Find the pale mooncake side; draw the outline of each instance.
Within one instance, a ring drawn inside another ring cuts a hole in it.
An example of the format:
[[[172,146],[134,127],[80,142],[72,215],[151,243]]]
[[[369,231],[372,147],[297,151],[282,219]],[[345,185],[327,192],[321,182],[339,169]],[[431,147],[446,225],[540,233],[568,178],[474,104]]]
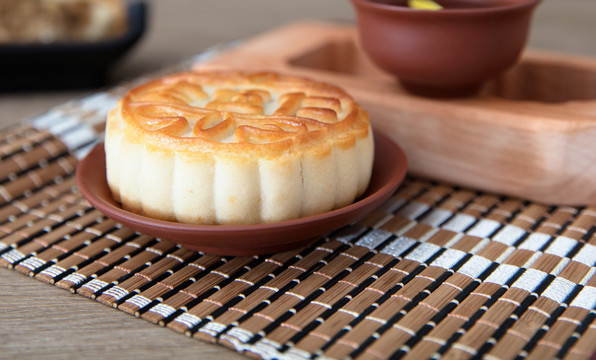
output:
[[[270,73],[226,72],[182,73],[166,76],[135,88],[128,92],[108,115],[105,142],[108,183],[114,197],[125,209],[152,218],[196,224],[248,224],[274,222],[318,214],[348,205],[365,192],[371,177],[374,151],[372,131],[368,115],[347,93],[337,87],[303,78]]]

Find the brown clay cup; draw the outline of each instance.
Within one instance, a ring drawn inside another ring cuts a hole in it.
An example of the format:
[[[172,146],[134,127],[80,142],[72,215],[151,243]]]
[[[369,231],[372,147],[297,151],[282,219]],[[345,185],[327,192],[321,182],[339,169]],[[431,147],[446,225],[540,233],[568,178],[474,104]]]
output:
[[[396,76],[407,91],[420,95],[435,97],[452,97],[474,95],[485,81],[498,75],[516,63],[526,43],[533,11],[541,0],[435,0],[445,8],[441,10],[420,10],[407,7],[407,0],[351,0],[356,10],[359,35],[362,46],[372,61],[382,69]]]

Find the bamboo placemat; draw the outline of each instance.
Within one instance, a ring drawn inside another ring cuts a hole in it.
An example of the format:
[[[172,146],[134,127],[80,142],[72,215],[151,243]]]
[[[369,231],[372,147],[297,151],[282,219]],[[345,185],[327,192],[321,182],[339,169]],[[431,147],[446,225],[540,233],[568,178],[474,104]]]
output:
[[[314,245],[283,253],[250,257],[220,257],[184,249],[173,243],[134,232],[110,220],[89,205],[75,186],[74,171],[78,160],[100,140],[105,115],[128,86],[123,86],[69,102],[0,133],[0,264],[181,333],[209,342],[216,342],[251,356],[266,358],[306,359],[310,358],[409,359],[433,358],[542,359],[556,358],[587,359],[596,351],[596,208],[553,207],[408,177],[392,198],[361,221],[321,237]]]

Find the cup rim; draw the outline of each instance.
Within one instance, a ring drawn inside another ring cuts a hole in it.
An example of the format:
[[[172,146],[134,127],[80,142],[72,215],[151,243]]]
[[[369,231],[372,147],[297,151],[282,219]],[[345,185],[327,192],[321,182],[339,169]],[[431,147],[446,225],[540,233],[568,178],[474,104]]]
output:
[[[524,0],[509,4],[499,4],[492,6],[469,8],[445,8],[438,11],[432,11],[421,9],[416,9],[404,6],[399,6],[375,2],[372,0],[350,0],[354,5],[372,10],[415,15],[428,16],[460,15],[483,14],[491,14],[533,7],[543,0]]]

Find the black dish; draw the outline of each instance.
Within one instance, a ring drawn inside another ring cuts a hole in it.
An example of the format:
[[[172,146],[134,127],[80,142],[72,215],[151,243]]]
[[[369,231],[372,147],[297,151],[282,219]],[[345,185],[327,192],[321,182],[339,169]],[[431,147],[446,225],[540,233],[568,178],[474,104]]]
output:
[[[91,88],[105,85],[107,72],[110,66],[130,49],[141,37],[145,31],[147,6],[144,2],[139,1],[130,4],[128,13],[129,23],[128,31],[120,37],[101,42],[89,43],[23,44],[0,45],[0,91],[50,90]]]

